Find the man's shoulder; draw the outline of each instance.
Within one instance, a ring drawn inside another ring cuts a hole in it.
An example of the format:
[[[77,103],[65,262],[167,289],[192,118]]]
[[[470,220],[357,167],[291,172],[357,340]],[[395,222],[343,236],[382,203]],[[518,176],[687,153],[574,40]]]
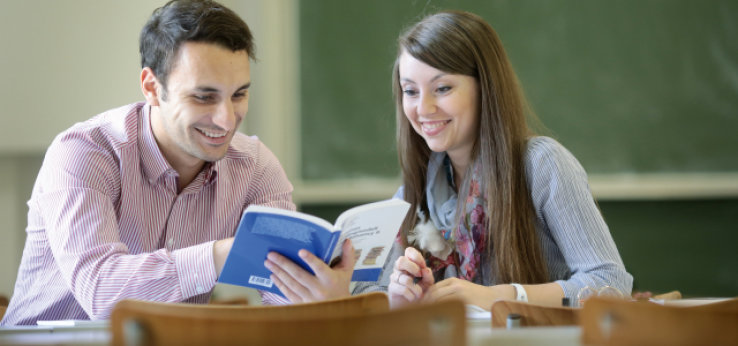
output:
[[[269,151],[265,144],[256,136],[251,136],[237,131],[232,140],[229,149],[226,155],[226,158],[234,160],[250,160],[257,159],[265,151]]]
[[[234,168],[247,166],[251,169],[261,170],[271,167],[281,167],[280,162],[271,150],[256,136],[250,136],[239,132],[234,135],[227,153],[223,160],[228,165]]]
[[[75,124],[57,136],[55,142],[62,142],[68,140],[78,140],[116,148],[123,146],[135,141],[139,130],[138,125],[144,103],[133,103],[106,111],[84,121]]]

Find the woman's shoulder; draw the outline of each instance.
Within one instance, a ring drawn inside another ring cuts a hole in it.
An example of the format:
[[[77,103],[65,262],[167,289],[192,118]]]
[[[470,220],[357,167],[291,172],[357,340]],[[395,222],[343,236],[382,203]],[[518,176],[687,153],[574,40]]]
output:
[[[560,143],[551,137],[541,136],[533,136],[528,139],[526,154],[525,156],[526,162],[533,160],[534,161],[544,159],[552,159],[565,157],[569,157],[573,158],[573,155]]]
[[[524,160],[527,174],[530,176],[549,175],[564,172],[574,173],[575,172],[583,172],[582,166],[572,153],[556,140],[552,138],[544,136],[535,136],[528,139],[527,148]]]

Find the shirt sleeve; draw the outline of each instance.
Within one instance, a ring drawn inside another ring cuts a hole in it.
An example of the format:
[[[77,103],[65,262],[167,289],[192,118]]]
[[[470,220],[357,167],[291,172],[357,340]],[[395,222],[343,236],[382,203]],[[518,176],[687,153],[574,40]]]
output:
[[[623,295],[630,296],[632,288],[632,277],[626,270],[607,226],[592,196],[584,169],[572,154],[557,142],[549,138],[539,137],[531,141],[526,167],[534,205],[539,219],[550,232],[572,274],[568,279],[555,281],[563,288],[565,296],[575,298],[581,288],[588,286],[596,289],[606,286],[616,287]]]
[[[49,149],[39,177],[41,183],[28,206],[39,209],[52,257],[59,267],[62,276],[75,298],[91,319],[107,319],[116,301],[128,298],[169,302],[178,302],[211,290],[215,283],[216,274],[212,262],[212,242],[172,251],[157,249],[145,253],[132,255],[120,236],[114,203],[120,196],[120,177],[119,162],[111,149],[100,145],[80,134],[61,135]],[[36,223],[29,220],[29,229]]]
[[[292,200],[292,196],[293,186],[289,181],[278,159],[263,143],[259,142],[258,147],[259,166],[263,168],[258,171],[257,175],[250,184],[249,188],[249,192],[246,200],[249,205],[244,205],[244,209],[252,204],[261,205],[294,211],[296,208]]]

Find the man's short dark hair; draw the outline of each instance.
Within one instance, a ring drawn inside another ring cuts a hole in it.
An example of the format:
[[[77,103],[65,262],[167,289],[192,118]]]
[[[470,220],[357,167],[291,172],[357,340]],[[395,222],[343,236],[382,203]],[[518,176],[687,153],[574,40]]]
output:
[[[240,17],[231,10],[212,0],[172,0],[160,8],[156,9],[143,28],[140,37],[140,48],[142,68],[149,67],[165,88],[164,95],[166,95],[166,83],[181,45],[186,42],[200,42],[216,44],[233,51],[245,50],[251,59],[255,59],[254,45],[252,35],[248,26]]]

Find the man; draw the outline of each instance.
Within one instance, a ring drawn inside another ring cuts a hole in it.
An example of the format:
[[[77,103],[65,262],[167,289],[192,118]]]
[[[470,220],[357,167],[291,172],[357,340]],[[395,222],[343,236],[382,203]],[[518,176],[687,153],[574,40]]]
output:
[[[39,320],[108,318],[116,302],[127,298],[170,302],[207,303],[229,250],[242,212],[250,203],[294,210],[291,198],[292,187],[277,159],[258,139],[236,132],[247,111],[250,82],[250,59],[254,59],[254,48],[249,28],[234,12],[213,1],[172,1],[155,11],[141,32],[140,45],[142,64],[140,83],[146,101],[113,109],[74,126],[57,136],[47,151],[30,200],[26,243],[13,296],[0,325],[35,324]],[[307,301],[346,295],[354,262],[347,260],[332,269],[310,254],[304,255],[317,275],[311,276],[277,254],[270,254],[270,264],[275,263],[275,280],[287,290],[300,292],[300,296],[291,295],[293,301]],[[279,282],[279,277],[305,279],[301,283],[288,279]],[[353,251],[348,241],[343,248],[349,253]]]

